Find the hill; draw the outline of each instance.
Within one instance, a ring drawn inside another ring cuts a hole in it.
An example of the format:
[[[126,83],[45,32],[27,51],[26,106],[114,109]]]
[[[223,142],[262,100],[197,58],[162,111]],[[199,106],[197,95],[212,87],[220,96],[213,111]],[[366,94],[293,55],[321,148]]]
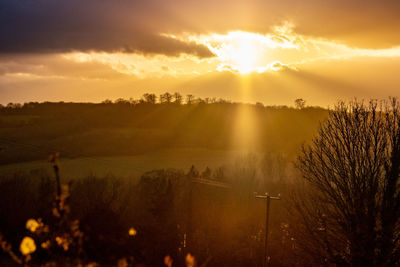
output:
[[[302,143],[311,139],[319,124],[327,115],[327,110],[316,107],[297,109],[284,106],[278,107],[265,107],[261,104],[255,105],[235,103],[224,101],[208,101],[197,100],[190,104],[160,103],[150,103],[143,101],[129,101],[121,99],[115,102],[107,101],[100,103],[42,103],[10,104],[0,109],[0,165],[15,163],[43,160],[50,154],[58,151],[64,159],[99,157],[103,158],[132,157],[143,165],[150,164],[149,169],[161,167],[185,167],[181,165],[175,166],[172,161],[186,158],[193,164],[207,165],[219,163],[223,164],[228,156],[237,155],[243,152],[264,153],[279,153],[291,158],[295,156]]]

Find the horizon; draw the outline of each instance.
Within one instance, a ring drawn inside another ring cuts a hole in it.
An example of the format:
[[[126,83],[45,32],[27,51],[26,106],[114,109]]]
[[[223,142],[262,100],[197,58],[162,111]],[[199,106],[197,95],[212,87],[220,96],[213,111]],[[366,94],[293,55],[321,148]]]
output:
[[[313,105],[307,102],[306,99],[294,99],[291,104],[287,105],[267,105],[264,103],[259,101],[255,102],[248,102],[234,101],[230,99],[222,98],[205,98],[197,97],[193,95],[193,103],[188,103],[187,95],[182,97],[182,102],[178,103],[180,105],[186,105],[207,104],[224,104],[247,105],[254,106],[261,105],[266,108],[290,108],[299,109],[299,107],[296,107],[296,100],[300,100],[304,101],[304,108],[314,108],[329,109],[330,106],[325,107],[323,106]],[[146,103],[145,98],[143,96],[138,98],[128,97],[130,98],[125,98],[105,99],[97,102],[95,101],[49,101],[45,100],[41,101],[15,102],[3,103],[0,102],[0,107],[6,108],[7,107],[21,107],[25,105],[32,104],[48,104],[46,103],[55,104],[117,104],[122,102],[127,103],[134,105]],[[158,95],[154,94],[156,95],[156,99],[154,103],[147,103],[148,104],[178,104],[173,102],[169,103],[159,101],[162,94]],[[372,99],[379,101],[385,101],[385,99]],[[342,100],[338,100],[335,104],[342,102]],[[364,99],[358,100],[364,102]],[[152,94],[154,93],[147,93]]]
[[[217,98],[215,97],[211,98],[207,97],[203,98],[192,95],[188,94],[193,97],[193,103],[187,103],[187,95],[182,95],[182,100],[178,105],[216,104],[227,104],[244,105],[257,106],[261,104],[263,108],[288,108],[293,109],[316,108],[327,110],[334,110],[337,105],[341,103],[347,104],[354,103],[363,103],[365,104],[371,101],[384,104],[385,103],[392,99],[399,99],[399,97],[393,96],[389,96],[385,98],[378,99],[374,98],[353,98],[345,100],[341,99],[338,99],[334,102],[326,106],[313,104],[308,102],[307,99],[299,98],[295,99],[287,104],[271,104],[269,105],[261,101],[251,102],[237,101],[227,98]],[[136,98],[131,97],[127,98],[117,97],[113,99],[105,99],[98,101],[65,101],[61,100],[57,101],[51,101],[47,100],[39,101],[15,102],[0,102],[0,108],[14,107],[22,107],[29,104],[48,104],[46,103],[55,104],[118,104],[121,102],[128,103],[131,105],[136,105],[146,103],[144,95],[147,94],[153,94],[157,97],[154,103],[147,103],[148,104],[178,104],[174,102],[168,103],[160,101],[160,97],[163,93],[159,95],[152,93],[145,93],[143,96]],[[296,103],[297,100],[302,101],[304,106],[300,107]],[[164,92],[165,94],[170,92]]]

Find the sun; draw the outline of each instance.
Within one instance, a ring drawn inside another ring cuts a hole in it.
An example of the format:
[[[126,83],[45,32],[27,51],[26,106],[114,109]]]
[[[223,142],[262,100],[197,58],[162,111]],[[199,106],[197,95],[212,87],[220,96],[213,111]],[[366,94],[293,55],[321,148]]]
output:
[[[245,74],[249,73],[255,70],[257,67],[256,60],[257,62],[257,50],[250,40],[239,40],[237,45],[234,48],[230,55],[232,62],[232,64],[240,73]]]
[[[291,31],[288,27],[281,27],[273,33],[264,34],[237,30],[224,33],[210,33],[197,35],[185,34],[180,36],[172,35],[162,35],[169,38],[173,38],[187,42],[193,42],[205,46],[213,53],[213,57],[204,60],[209,67],[221,72],[225,71],[242,74],[273,72],[281,70],[281,66],[287,65],[286,61],[293,61],[293,52],[299,50],[299,46],[296,42],[296,38],[290,35]]]
[[[236,31],[225,34],[215,34],[203,37],[200,42],[206,45],[213,53],[217,55],[217,59],[222,62],[222,66],[227,66],[231,69],[243,74],[247,74],[253,72],[258,72],[264,68],[268,59],[267,51],[270,50],[269,46],[271,46],[270,41],[267,37],[259,34],[240,31]]]

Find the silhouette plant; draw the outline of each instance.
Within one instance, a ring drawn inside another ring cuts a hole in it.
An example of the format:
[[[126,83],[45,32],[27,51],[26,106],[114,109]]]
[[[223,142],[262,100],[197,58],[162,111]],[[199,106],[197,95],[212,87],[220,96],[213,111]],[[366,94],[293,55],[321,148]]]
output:
[[[69,199],[72,182],[65,184],[61,184],[60,180],[58,159],[59,153],[50,156],[49,160],[53,167],[56,180],[56,194],[52,211],[53,218],[46,223],[41,218],[35,219],[27,219],[26,226],[27,233],[20,243],[20,254],[14,252],[11,245],[0,235],[0,244],[3,251],[9,255],[14,262],[20,265],[26,265],[31,262],[35,262],[40,264],[49,263],[55,263],[68,262],[77,264],[78,266],[82,265],[83,253],[83,241],[84,235],[79,226],[79,220],[74,220],[69,217],[70,210]],[[32,256],[37,255],[36,259]]]

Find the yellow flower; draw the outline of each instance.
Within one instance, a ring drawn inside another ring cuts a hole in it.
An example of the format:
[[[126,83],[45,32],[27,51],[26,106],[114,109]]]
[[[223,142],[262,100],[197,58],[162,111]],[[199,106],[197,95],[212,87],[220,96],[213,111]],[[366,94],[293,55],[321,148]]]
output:
[[[57,208],[53,208],[52,211],[53,215],[56,217],[60,217],[61,216]]]
[[[69,249],[69,240],[68,242],[67,238],[58,237],[58,235],[55,239],[57,244],[60,246],[66,251]]]
[[[130,236],[134,236],[138,233],[137,232],[133,227],[131,228],[130,228],[128,233],[129,233]]]
[[[20,250],[23,255],[28,255],[36,251],[36,246],[34,240],[30,237],[24,237],[20,245]]]
[[[69,249],[69,244],[66,242],[65,241],[62,245],[62,246],[65,252],[66,251]]]
[[[63,242],[62,238],[57,236],[55,239],[58,245],[62,245]]]
[[[50,242],[48,239],[47,241],[42,243],[41,246],[43,249],[46,249],[50,247]]]
[[[34,219],[29,219],[26,223],[26,229],[30,230],[31,232],[35,232],[38,227],[39,227],[39,223]]]
[[[64,200],[66,198],[71,194],[69,193],[70,189],[70,188],[68,184],[62,184],[61,187],[61,196]]]
[[[168,267],[172,267],[173,260],[172,259],[169,255],[168,255],[164,257],[164,264]]]
[[[195,260],[194,256],[192,256],[189,252],[186,256],[185,260],[186,262],[186,266],[189,267],[194,267],[195,265]]]

